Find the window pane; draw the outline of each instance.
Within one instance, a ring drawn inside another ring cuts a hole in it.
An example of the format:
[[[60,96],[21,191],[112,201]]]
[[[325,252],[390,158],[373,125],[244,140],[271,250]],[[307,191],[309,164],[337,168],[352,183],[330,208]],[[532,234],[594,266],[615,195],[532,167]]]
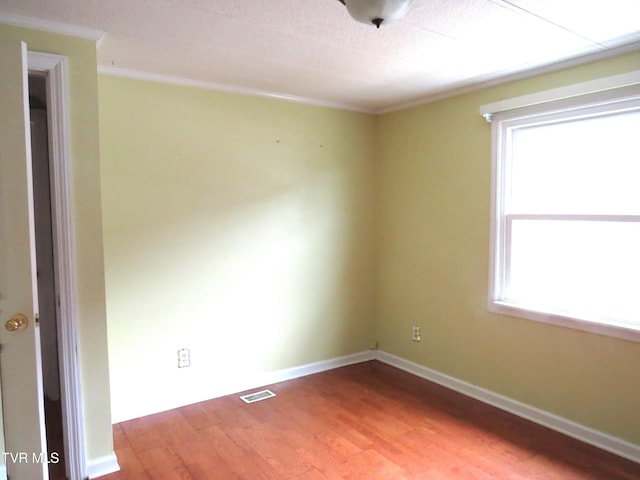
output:
[[[512,226],[511,274],[509,283],[506,287],[506,299],[528,307],[585,317],[635,322],[640,324],[640,223],[516,220]]]
[[[640,113],[638,111],[513,130],[512,142],[512,176],[510,212],[516,213],[628,214],[640,214]]]

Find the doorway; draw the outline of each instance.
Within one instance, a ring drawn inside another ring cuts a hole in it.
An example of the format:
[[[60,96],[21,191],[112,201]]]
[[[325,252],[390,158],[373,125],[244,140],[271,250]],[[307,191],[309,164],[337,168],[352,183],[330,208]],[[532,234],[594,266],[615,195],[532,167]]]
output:
[[[46,436],[37,291],[31,150],[28,136],[30,115],[28,102],[27,67],[29,72],[44,77],[46,85],[51,208],[55,279],[55,303],[57,326],[59,380],[66,476],[72,480],[80,480],[88,477],[84,430],[83,400],[78,352],[79,314],[76,282],[75,229],[71,198],[71,168],[67,60],[64,56],[27,51],[26,43],[17,40],[1,40],[0,45],[3,73],[0,77],[2,124],[0,131],[0,181],[3,197],[0,219],[2,230],[0,249],[2,294],[0,298],[6,329],[0,330],[2,342],[2,414],[5,452],[3,458],[9,454],[8,473],[17,478],[43,479],[48,477],[48,465],[52,459],[46,456]],[[34,453],[33,461],[25,461],[28,452]]]
[[[50,480],[62,480],[66,479],[62,415],[58,349],[58,333],[56,277],[56,269],[54,251],[49,145],[49,133],[47,117],[47,98],[46,77],[29,74],[29,95],[34,203],[34,213],[40,334],[46,436],[48,457],[57,460],[48,464]]]
[[[80,480],[88,477],[84,425],[83,405],[78,348],[79,322],[76,284],[74,226],[71,197],[71,166],[67,60],[64,56],[28,51],[28,73],[44,79],[45,83],[48,129],[48,164],[51,207],[54,265],[55,305],[57,325],[58,361],[53,363],[58,365],[59,380],[60,394],[62,432],[64,460],[57,463],[70,480]]]

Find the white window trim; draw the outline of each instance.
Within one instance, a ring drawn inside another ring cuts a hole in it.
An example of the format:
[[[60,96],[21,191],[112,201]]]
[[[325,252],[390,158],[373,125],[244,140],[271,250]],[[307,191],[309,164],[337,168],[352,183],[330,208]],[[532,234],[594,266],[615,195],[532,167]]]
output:
[[[526,308],[521,305],[499,300],[503,297],[503,288],[508,278],[498,278],[499,275],[508,275],[508,268],[504,268],[508,258],[508,225],[503,224],[516,218],[575,219],[581,218],[594,220],[601,219],[600,215],[529,215],[515,214],[505,215],[504,195],[498,190],[504,185],[505,174],[505,166],[501,159],[505,156],[508,146],[503,139],[505,121],[513,125],[527,123],[527,117],[535,115],[537,124],[541,114],[548,114],[550,119],[556,114],[582,108],[586,105],[601,105],[601,109],[608,109],[614,103],[636,99],[640,102],[640,70],[624,74],[506,100],[481,106],[480,111],[487,121],[492,123],[492,157],[490,267],[488,309],[492,312],[619,338],[640,342],[640,326],[632,325],[622,322],[609,321],[605,323],[601,320],[587,317],[576,317]],[[605,216],[609,218],[615,217],[615,221],[640,221],[640,216],[632,215]]]
[[[617,75],[593,80],[567,86],[503,100],[493,103],[480,106],[480,113],[488,121],[492,121],[492,116],[497,113],[563,100],[578,97],[583,99],[585,95],[594,94],[601,94],[606,91],[612,90],[616,91],[625,87],[633,87],[640,84],[640,70]]]

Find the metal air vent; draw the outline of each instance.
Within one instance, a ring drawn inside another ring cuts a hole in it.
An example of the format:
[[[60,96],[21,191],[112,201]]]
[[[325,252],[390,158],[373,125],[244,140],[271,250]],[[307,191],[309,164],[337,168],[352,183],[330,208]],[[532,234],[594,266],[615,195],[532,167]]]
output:
[[[261,391],[241,396],[239,397],[246,403],[252,403],[270,398],[274,397],[277,395],[269,390],[263,390]]]

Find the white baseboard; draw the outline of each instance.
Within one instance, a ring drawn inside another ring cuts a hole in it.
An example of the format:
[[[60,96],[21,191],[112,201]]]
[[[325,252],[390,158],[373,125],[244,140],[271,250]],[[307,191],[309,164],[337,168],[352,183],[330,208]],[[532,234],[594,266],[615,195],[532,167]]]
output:
[[[465,395],[508,412],[638,463],[640,463],[640,446],[534,407],[439,372],[386,352],[378,350],[372,350],[314,363],[263,374],[218,391],[216,396],[228,395],[338,368],[372,360],[377,360]],[[120,470],[115,454],[88,462],[89,478],[93,478]]]
[[[376,349],[326,360],[290,368],[260,374],[246,378],[225,386],[218,387],[214,395],[208,398],[214,398],[222,396],[231,395],[246,391],[260,388],[277,383],[298,378],[305,376],[376,359]]]
[[[370,350],[362,352],[295,367],[253,375],[243,376],[234,379],[227,383],[217,384],[211,389],[197,396],[192,396],[177,403],[170,403],[141,410],[117,414],[112,413],[112,423],[118,423],[162,412],[183,406],[220,397],[239,393],[292,379],[341,367],[373,360],[376,358],[376,350]]]
[[[89,459],[87,462],[87,475],[89,479],[93,479],[112,473],[119,471],[120,469],[115,452],[113,452],[109,455],[94,459]]]
[[[346,366],[373,360],[376,360],[376,350],[371,350],[354,354],[287,369],[285,369],[263,375],[257,383],[261,384],[255,387],[267,385],[297,378],[334,369]]]
[[[232,386],[228,386],[219,391],[220,396],[235,394],[240,392],[273,384],[354,364],[362,363],[368,361],[375,360],[376,356],[376,350],[372,350],[349,355],[290,368],[262,374]],[[120,470],[115,453],[110,455],[87,461],[87,475],[91,479],[97,478]]]
[[[490,391],[469,383],[441,373],[397,356],[378,350],[375,359],[473,398],[490,405],[572,437],[640,464],[640,446],[582,425],[540,409],[531,406],[502,395]]]

